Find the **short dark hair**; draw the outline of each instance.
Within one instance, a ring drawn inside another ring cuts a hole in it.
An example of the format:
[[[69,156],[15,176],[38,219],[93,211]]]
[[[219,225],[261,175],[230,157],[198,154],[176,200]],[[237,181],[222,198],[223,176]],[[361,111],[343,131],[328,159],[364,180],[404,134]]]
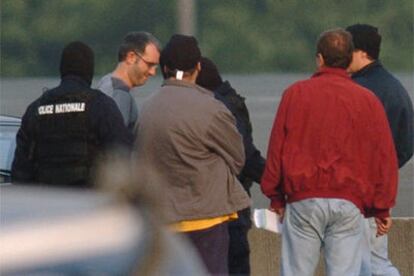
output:
[[[141,54],[144,54],[146,46],[151,43],[155,45],[159,52],[161,49],[161,45],[157,38],[151,34],[147,32],[139,31],[141,32],[129,32],[123,39],[118,51],[118,61],[123,61],[126,57],[128,52],[132,51],[136,51]]]
[[[352,37],[350,33],[340,28],[337,29],[329,30],[322,33],[319,37],[317,44],[317,54],[321,54],[324,60],[325,65],[329,67],[344,68],[344,69],[348,67],[352,60],[352,53],[354,49],[352,41]]]
[[[197,77],[196,82],[198,85],[211,91],[215,91],[217,88],[221,86],[223,82],[217,67],[214,63],[213,61],[206,57],[202,57],[200,62],[201,64],[201,70]]]
[[[381,41],[381,36],[378,32],[378,28],[367,24],[357,24],[346,27],[346,30],[351,33],[355,49],[361,50],[367,53],[370,58],[375,60],[379,57]]]

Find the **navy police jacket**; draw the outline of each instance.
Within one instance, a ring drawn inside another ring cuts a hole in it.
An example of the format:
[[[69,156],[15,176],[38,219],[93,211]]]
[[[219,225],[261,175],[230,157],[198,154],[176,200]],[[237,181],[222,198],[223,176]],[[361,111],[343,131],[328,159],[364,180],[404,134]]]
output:
[[[398,162],[400,168],[410,159],[413,154],[414,136],[414,123],[413,106],[410,97],[405,89],[399,81],[383,67],[379,61],[375,61],[352,75],[353,80],[372,91],[381,101],[385,109],[389,124],[391,129],[396,150],[398,157]]]
[[[28,107],[22,119],[22,123],[16,137],[16,147],[14,159],[12,165],[12,181],[19,183],[40,183],[48,185],[81,186],[92,186],[93,169],[98,156],[102,156],[104,152],[115,148],[124,150],[131,147],[132,138],[124,125],[121,113],[112,99],[100,91],[91,89],[87,82],[76,76],[65,76],[58,87],[48,90]]]
[[[233,89],[228,81],[226,81],[214,91],[215,98],[222,102],[230,111],[236,119],[236,125],[239,132],[242,135],[245,152],[246,161],[241,173],[238,177],[243,186],[248,193],[253,181],[259,183],[264,170],[265,160],[261,155],[260,151],[253,145],[252,128],[248,110],[245,104],[245,99],[241,96]]]

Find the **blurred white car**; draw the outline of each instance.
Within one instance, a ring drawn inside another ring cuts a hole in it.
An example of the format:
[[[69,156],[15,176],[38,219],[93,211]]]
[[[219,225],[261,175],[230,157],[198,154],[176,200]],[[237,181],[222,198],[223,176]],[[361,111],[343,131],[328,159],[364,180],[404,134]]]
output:
[[[146,203],[132,204],[120,201],[110,193],[89,189],[75,189],[44,187],[40,186],[2,185],[0,189],[0,275],[194,275],[207,275],[205,269],[193,247],[183,238],[168,231],[157,222],[157,217]]]
[[[16,142],[15,138],[21,123],[21,119],[16,117],[8,116],[4,115],[0,115],[0,184],[10,182],[11,167],[14,156],[14,152],[16,147]]]

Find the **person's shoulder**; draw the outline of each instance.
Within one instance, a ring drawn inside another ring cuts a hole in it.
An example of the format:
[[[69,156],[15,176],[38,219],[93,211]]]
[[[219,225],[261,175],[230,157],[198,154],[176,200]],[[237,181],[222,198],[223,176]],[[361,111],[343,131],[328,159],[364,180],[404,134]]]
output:
[[[109,73],[101,77],[101,78],[98,82],[96,86],[96,89],[98,89],[104,93],[109,95],[113,89],[112,79],[111,75],[113,74]]]
[[[28,115],[34,115],[37,111],[38,107],[41,105],[41,100],[43,95],[41,96],[29,104],[27,108],[26,107],[26,111],[25,114]]]
[[[353,79],[358,82],[369,82],[367,83],[373,82],[371,83],[394,84],[401,85],[400,81],[387,69],[379,62],[375,62],[372,66],[364,70],[363,69],[363,73],[358,73],[353,75]]]
[[[354,99],[360,102],[364,102],[370,105],[374,105],[378,106],[382,111],[383,107],[383,106],[379,97],[371,90],[357,83],[353,82],[350,86],[350,91],[349,95],[353,97],[353,99]]]
[[[227,80],[221,86],[214,91],[214,94],[216,98],[222,101],[227,102],[231,104],[239,106],[239,105],[243,105],[245,101],[245,98],[238,93],[230,84]]]
[[[104,93],[100,90],[101,89],[89,87],[88,89],[88,93],[90,93],[94,95],[96,97],[105,97],[103,98],[109,97]]]
[[[368,70],[363,74],[359,74],[353,78],[353,80],[365,87],[371,90],[375,93],[381,95],[388,95],[388,93],[390,97],[405,97],[409,94],[404,87],[399,79],[393,74],[380,64]]]
[[[59,93],[59,86],[57,87],[51,88],[46,90],[36,99],[29,104],[27,108],[27,111],[30,111],[36,108],[42,104],[43,101],[52,96],[56,95],[56,93]]]
[[[406,90],[399,79],[392,73],[385,68],[383,67],[382,66],[383,72],[379,79],[381,80],[382,79],[391,87],[400,91],[406,91]]]
[[[361,83],[351,79],[347,84],[348,90],[353,93],[349,93],[352,94],[356,96],[367,97],[369,98],[372,97],[376,98],[376,96],[373,92],[368,86],[361,84]]]
[[[296,92],[298,92],[308,88],[311,86],[313,86],[315,82],[317,82],[320,80],[316,80],[314,79],[310,78],[308,79],[304,79],[296,81],[286,87],[283,94],[285,97]]]
[[[106,85],[112,82],[111,77],[111,73],[109,73],[107,74],[102,76],[99,80],[96,86],[98,88],[104,85]]]
[[[91,88],[90,87],[88,93],[90,93],[92,94],[94,98],[94,102],[101,105],[111,105],[116,104],[113,98],[109,96],[103,92],[99,89]]]

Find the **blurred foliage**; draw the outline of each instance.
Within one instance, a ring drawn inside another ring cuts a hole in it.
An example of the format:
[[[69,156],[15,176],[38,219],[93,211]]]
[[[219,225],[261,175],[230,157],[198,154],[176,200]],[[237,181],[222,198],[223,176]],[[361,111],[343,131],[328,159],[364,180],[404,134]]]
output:
[[[413,72],[414,68],[414,39],[413,30],[414,4],[412,0],[267,0],[196,0],[197,36],[201,47],[203,54],[212,58],[223,72],[247,73],[256,72],[308,72],[314,69],[315,40],[322,31],[337,27],[344,27],[356,23],[367,23],[378,26],[383,38],[381,57],[384,64],[392,70]],[[1,76],[56,76],[61,50],[68,41],[81,40],[89,44],[96,52],[96,74],[102,74],[113,69],[115,65],[118,46],[122,38],[130,30],[145,30],[152,33],[165,43],[173,33],[177,32],[176,23],[176,1],[166,0],[1,0]]]

